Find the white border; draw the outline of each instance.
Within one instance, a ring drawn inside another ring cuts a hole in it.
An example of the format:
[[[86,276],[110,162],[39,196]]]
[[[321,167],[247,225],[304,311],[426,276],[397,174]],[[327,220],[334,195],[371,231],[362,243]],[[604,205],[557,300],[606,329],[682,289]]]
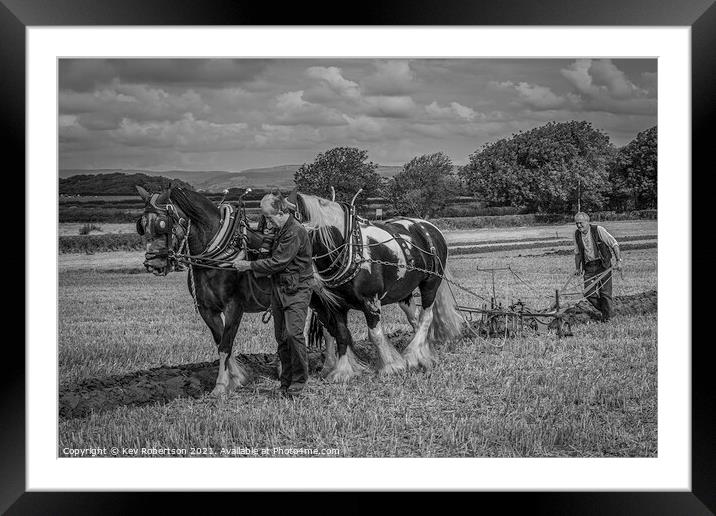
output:
[[[690,490],[690,342],[690,276],[691,263],[690,220],[691,142],[690,28],[480,28],[476,27],[296,28],[68,28],[31,27],[27,29],[27,222],[28,291],[27,304],[27,490],[188,490],[276,489],[635,490]],[[210,459],[57,459],[57,376],[53,342],[57,342],[56,291],[46,285],[57,285],[57,275],[48,246],[57,239],[55,224],[46,224],[57,212],[57,57],[399,57],[659,57],[659,125],[659,311],[659,316],[658,389],[658,459],[340,459],[336,460],[294,459],[289,475],[271,459],[214,460]]]

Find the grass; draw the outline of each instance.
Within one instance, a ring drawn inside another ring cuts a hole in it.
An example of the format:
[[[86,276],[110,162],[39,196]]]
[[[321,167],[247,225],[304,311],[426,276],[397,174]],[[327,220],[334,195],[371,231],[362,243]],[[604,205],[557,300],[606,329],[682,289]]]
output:
[[[476,216],[436,217],[430,221],[440,228],[446,230],[456,230],[480,228],[501,228],[508,227],[568,224],[573,222],[573,214],[533,214],[490,215]],[[620,213],[607,211],[591,213],[591,221],[596,222],[638,220],[657,220],[657,210],[641,210],[637,211]]]
[[[88,223],[84,223],[79,229],[78,233],[81,235],[87,235],[91,233],[93,231],[102,231],[102,230],[101,226],[94,224]]]
[[[60,254],[71,253],[84,253],[91,254],[97,252],[140,250],[145,246],[141,236],[135,233],[108,234],[92,235],[89,232],[74,236],[60,236],[58,242],[58,250]]]
[[[603,332],[601,325],[587,325],[578,337],[557,342],[551,338],[510,341],[502,351],[480,345],[464,343],[440,354],[440,365],[429,373],[414,372],[385,380],[368,374],[345,386],[325,383],[311,378],[305,398],[289,402],[249,390],[236,393],[226,400],[184,399],[162,406],[127,409],[91,416],[88,420],[61,422],[60,439],[63,446],[176,447],[196,446],[218,448],[231,446],[338,448],[341,456],[380,457],[409,456],[437,457],[594,456],[656,456],[656,363],[653,348],[655,317],[635,317],[626,325]]]
[[[558,340],[552,335],[508,339],[501,350],[488,341],[461,342],[439,348],[437,366],[429,372],[412,372],[384,379],[369,373],[345,385],[329,384],[312,377],[302,400],[281,400],[260,391],[277,385],[266,379],[225,399],[177,399],[165,405],[124,408],[84,419],[60,421],[58,450],[67,447],[279,447],[338,448],[341,456],[372,457],[415,456],[431,457],[598,456],[656,456],[657,345],[656,314],[616,318],[609,325],[589,324],[574,327],[575,337]],[[127,373],[158,366],[216,360],[217,354],[207,328],[193,311],[184,273],[161,278],[146,274],[104,273],[93,255],[96,270],[61,269],[59,280],[59,372],[61,385],[85,378]],[[538,307],[549,305],[550,291],[560,286],[573,267],[572,257],[522,257],[513,251],[452,258],[450,262],[454,280],[485,295],[491,290],[491,274],[475,270],[510,264],[530,286],[520,283],[510,274],[496,274],[496,291],[508,298],[522,297]],[[656,288],[656,248],[625,252],[625,276],[614,280],[615,295],[635,293]],[[275,352],[271,325],[262,325],[259,314],[245,315],[234,345],[238,353]],[[384,328],[387,333],[407,327],[401,311],[392,305],[384,308]],[[363,315],[353,312],[349,323],[357,341],[367,337]],[[471,305],[480,303],[461,290],[454,289],[459,303]]]

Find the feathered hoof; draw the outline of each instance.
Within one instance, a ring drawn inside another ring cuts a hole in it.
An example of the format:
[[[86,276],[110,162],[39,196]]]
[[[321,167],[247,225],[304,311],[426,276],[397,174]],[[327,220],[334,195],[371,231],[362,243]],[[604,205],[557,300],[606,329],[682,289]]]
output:
[[[330,373],[336,369],[337,365],[337,361],[335,357],[333,359],[325,358],[320,372],[320,376],[325,379]]]
[[[327,381],[334,383],[340,383],[345,384],[349,382],[356,374],[349,371],[343,370],[335,369],[329,372],[326,377],[325,377]]]
[[[209,397],[213,398],[217,398],[217,399],[225,397],[228,395],[228,386],[224,384],[217,384],[214,388],[209,395]]]
[[[433,367],[435,361],[431,354],[429,354],[421,350],[417,350],[409,348],[405,352],[404,357],[409,369],[421,369],[419,368],[429,369]]]
[[[326,379],[331,382],[342,383],[347,383],[352,378],[361,374],[365,370],[365,366],[358,360],[350,349],[348,349],[345,355],[342,356],[337,362],[335,366],[327,374]]]
[[[228,392],[233,391],[234,389],[242,387],[250,383],[251,379],[251,376],[247,370],[241,365],[239,365],[235,357],[231,357],[229,361],[229,381]]]
[[[379,370],[379,375],[391,375],[403,373],[406,369],[408,365],[402,356],[394,360],[389,363],[384,364]]]
[[[248,385],[250,382],[250,377],[247,375],[231,375],[229,383],[228,391],[232,391],[241,387]]]
[[[320,372],[320,376],[324,379],[328,379],[328,378],[335,369],[335,366],[333,365],[324,364]]]

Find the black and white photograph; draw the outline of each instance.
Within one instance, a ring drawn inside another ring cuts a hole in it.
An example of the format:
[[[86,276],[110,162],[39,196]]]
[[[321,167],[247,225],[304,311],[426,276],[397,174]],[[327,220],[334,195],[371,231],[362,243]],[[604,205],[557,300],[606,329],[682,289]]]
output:
[[[57,61],[58,404],[57,457],[222,458],[658,458],[658,432],[658,136],[657,111],[659,72],[658,59],[595,56],[572,58],[62,58]]]
[[[712,387],[705,346],[693,344],[692,306],[692,278],[692,240],[692,171],[701,169],[709,144],[716,9],[712,0],[688,0],[660,8],[640,0],[539,8],[526,3],[400,9],[383,5],[357,10],[350,22],[274,9],[264,15],[237,3],[103,2],[0,0],[0,86],[8,180],[25,170],[24,248],[7,246],[25,259],[25,347],[6,346],[7,379],[2,398],[0,513],[89,512],[94,504],[118,515],[138,507],[132,492],[170,492],[167,508],[188,509],[180,492],[465,491],[518,498],[534,513],[702,514],[713,505]],[[19,227],[19,212],[7,210],[8,229]],[[371,502],[361,496],[348,508],[359,512]]]

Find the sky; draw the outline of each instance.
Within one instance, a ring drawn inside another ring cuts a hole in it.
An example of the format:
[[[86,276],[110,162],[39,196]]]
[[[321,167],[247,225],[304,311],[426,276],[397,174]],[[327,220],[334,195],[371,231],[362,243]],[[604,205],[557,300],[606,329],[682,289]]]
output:
[[[401,165],[421,154],[445,152],[457,166],[463,164],[485,144],[554,121],[585,120],[608,135],[615,146],[622,146],[657,122],[657,59],[162,59],[61,59],[59,65],[59,169],[225,170],[229,171],[312,162],[318,154],[340,145],[368,150],[368,160],[383,165]]]

